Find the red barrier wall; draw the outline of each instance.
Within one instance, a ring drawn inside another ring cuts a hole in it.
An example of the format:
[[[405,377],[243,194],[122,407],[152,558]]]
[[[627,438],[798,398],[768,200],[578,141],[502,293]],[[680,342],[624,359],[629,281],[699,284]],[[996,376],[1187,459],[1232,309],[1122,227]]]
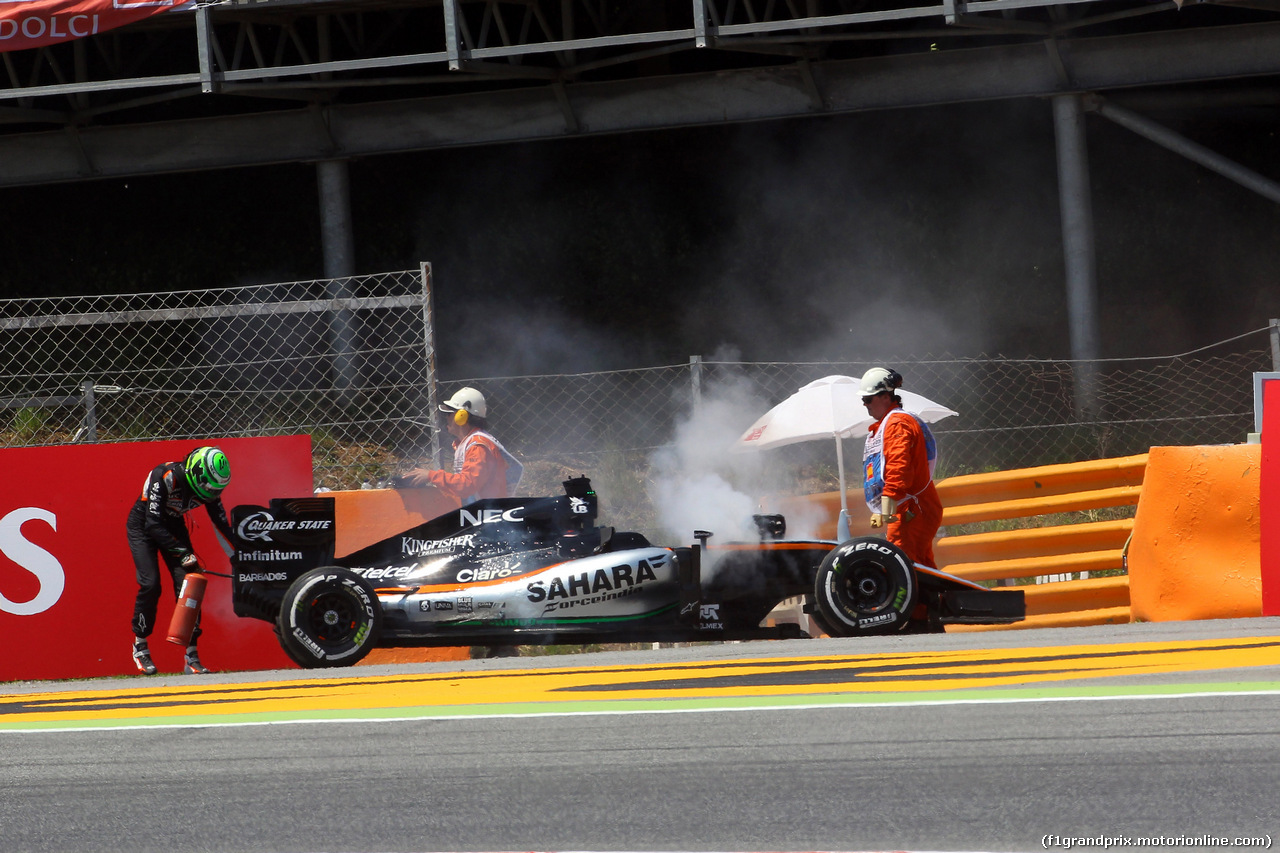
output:
[[[0,655],[0,681],[106,676],[136,673],[129,653],[132,635],[129,625],[137,586],[125,532],[126,518],[150,470],[157,464],[178,459],[200,444],[217,444],[229,455],[233,479],[223,498],[227,508],[244,503],[265,505],[270,497],[312,494],[311,438],[304,436],[76,445],[0,450],[7,487],[0,492],[0,632],[6,639]],[[233,615],[229,578],[211,577],[203,608],[201,657],[212,670],[253,670],[294,666],[282,652],[269,624]],[[174,603],[169,574],[162,569],[163,593],[150,648],[161,672],[180,672],[182,649],[163,640]],[[230,566],[204,510],[196,510],[187,516],[196,550],[211,570],[228,573]]]
[[[1267,616],[1280,615],[1280,380],[1263,380],[1263,417],[1260,504],[1261,523],[1260,552],[1262,591],[1262,615]]]

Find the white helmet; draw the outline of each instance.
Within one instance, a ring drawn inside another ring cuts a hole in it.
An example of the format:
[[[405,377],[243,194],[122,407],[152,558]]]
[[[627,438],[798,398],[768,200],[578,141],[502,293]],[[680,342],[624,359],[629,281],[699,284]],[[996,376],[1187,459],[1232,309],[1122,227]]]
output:
[[[873,367],[864,373],[861,379],[860,388],[863,396],[873,396],[887,391],[892,393],[902,386],[902,377],[894,370],[882,367]]]
[[[465,411],[471,416],[483,418],[487,417],[487,408],[484,396],[476,389],[469,387],[464,387],[455,393],[450,399],[440,404],[439,411],[449,414],[453,414],[459,411]]]

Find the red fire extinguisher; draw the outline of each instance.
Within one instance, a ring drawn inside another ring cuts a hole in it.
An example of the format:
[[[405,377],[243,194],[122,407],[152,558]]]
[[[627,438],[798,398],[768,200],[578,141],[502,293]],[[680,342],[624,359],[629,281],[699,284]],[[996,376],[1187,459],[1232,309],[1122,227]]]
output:
[[[208,581],[207,576],[199,571],[192,571],[185,575],[166,638],[168,642],[184,646],[189,644],[198,616],[201,603]]]

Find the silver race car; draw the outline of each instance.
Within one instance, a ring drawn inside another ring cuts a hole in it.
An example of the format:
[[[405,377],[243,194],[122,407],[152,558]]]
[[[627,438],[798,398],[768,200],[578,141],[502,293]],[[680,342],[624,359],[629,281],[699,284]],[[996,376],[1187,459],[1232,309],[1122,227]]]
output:
[[[806,610],[825,633],[838,636],[941,630],[948,623],[1010,623],[1026,617],[1021,591],[995,590],[912,563],[901,550],[876,537],[836,541],[785,538],[785,519],[778,515],[753,516],[758,539],[714,544],[711,531],[692,531],[693,544],[676,547],[653,545],[642,535],[597,525],[597,497],[586,477],[566,480],[562,496],[480,500],[343,557],[334,557],[335,518],[333,498],[271,499],[269,507],[241,506],[234,509],[233,604],[237,615],[273,622],[285,652],[302,667],[350,666],[378,646],[472,646],[700,641],[808,636],[796,624],[765,625],[767,615],[784,599],[804,597]]]

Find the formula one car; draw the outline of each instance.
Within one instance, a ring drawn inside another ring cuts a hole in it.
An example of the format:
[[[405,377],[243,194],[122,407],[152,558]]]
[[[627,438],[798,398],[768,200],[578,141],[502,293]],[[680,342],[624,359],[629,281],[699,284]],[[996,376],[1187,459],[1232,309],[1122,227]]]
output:
[[[237,615],[273,622],[285,652],[303,668],[352,665],[378,646],[473,646],[698,641],[808,636],[796,624],[761,625],[781,600],[804,595],[811,618],[828,634],[839,636],[942,629],[946,623],[1010,623],[1026,616],[1021,591],[994,591],[932,569],[914,566],[902,551],[878,538],[858,538],[844,542],[785,539],[785,519],[778,515],[754,516],[758,540],[712,545],[710,531],[693,531],[696,545],[658,547],[638,533],[597,526],[597,497],[586,477],[566,480],[562,496],[480,500],[341,558],[334,559],[335,514],[333,498],[272,499],[268,507],[242,506],[234,508],[233,605]]]

